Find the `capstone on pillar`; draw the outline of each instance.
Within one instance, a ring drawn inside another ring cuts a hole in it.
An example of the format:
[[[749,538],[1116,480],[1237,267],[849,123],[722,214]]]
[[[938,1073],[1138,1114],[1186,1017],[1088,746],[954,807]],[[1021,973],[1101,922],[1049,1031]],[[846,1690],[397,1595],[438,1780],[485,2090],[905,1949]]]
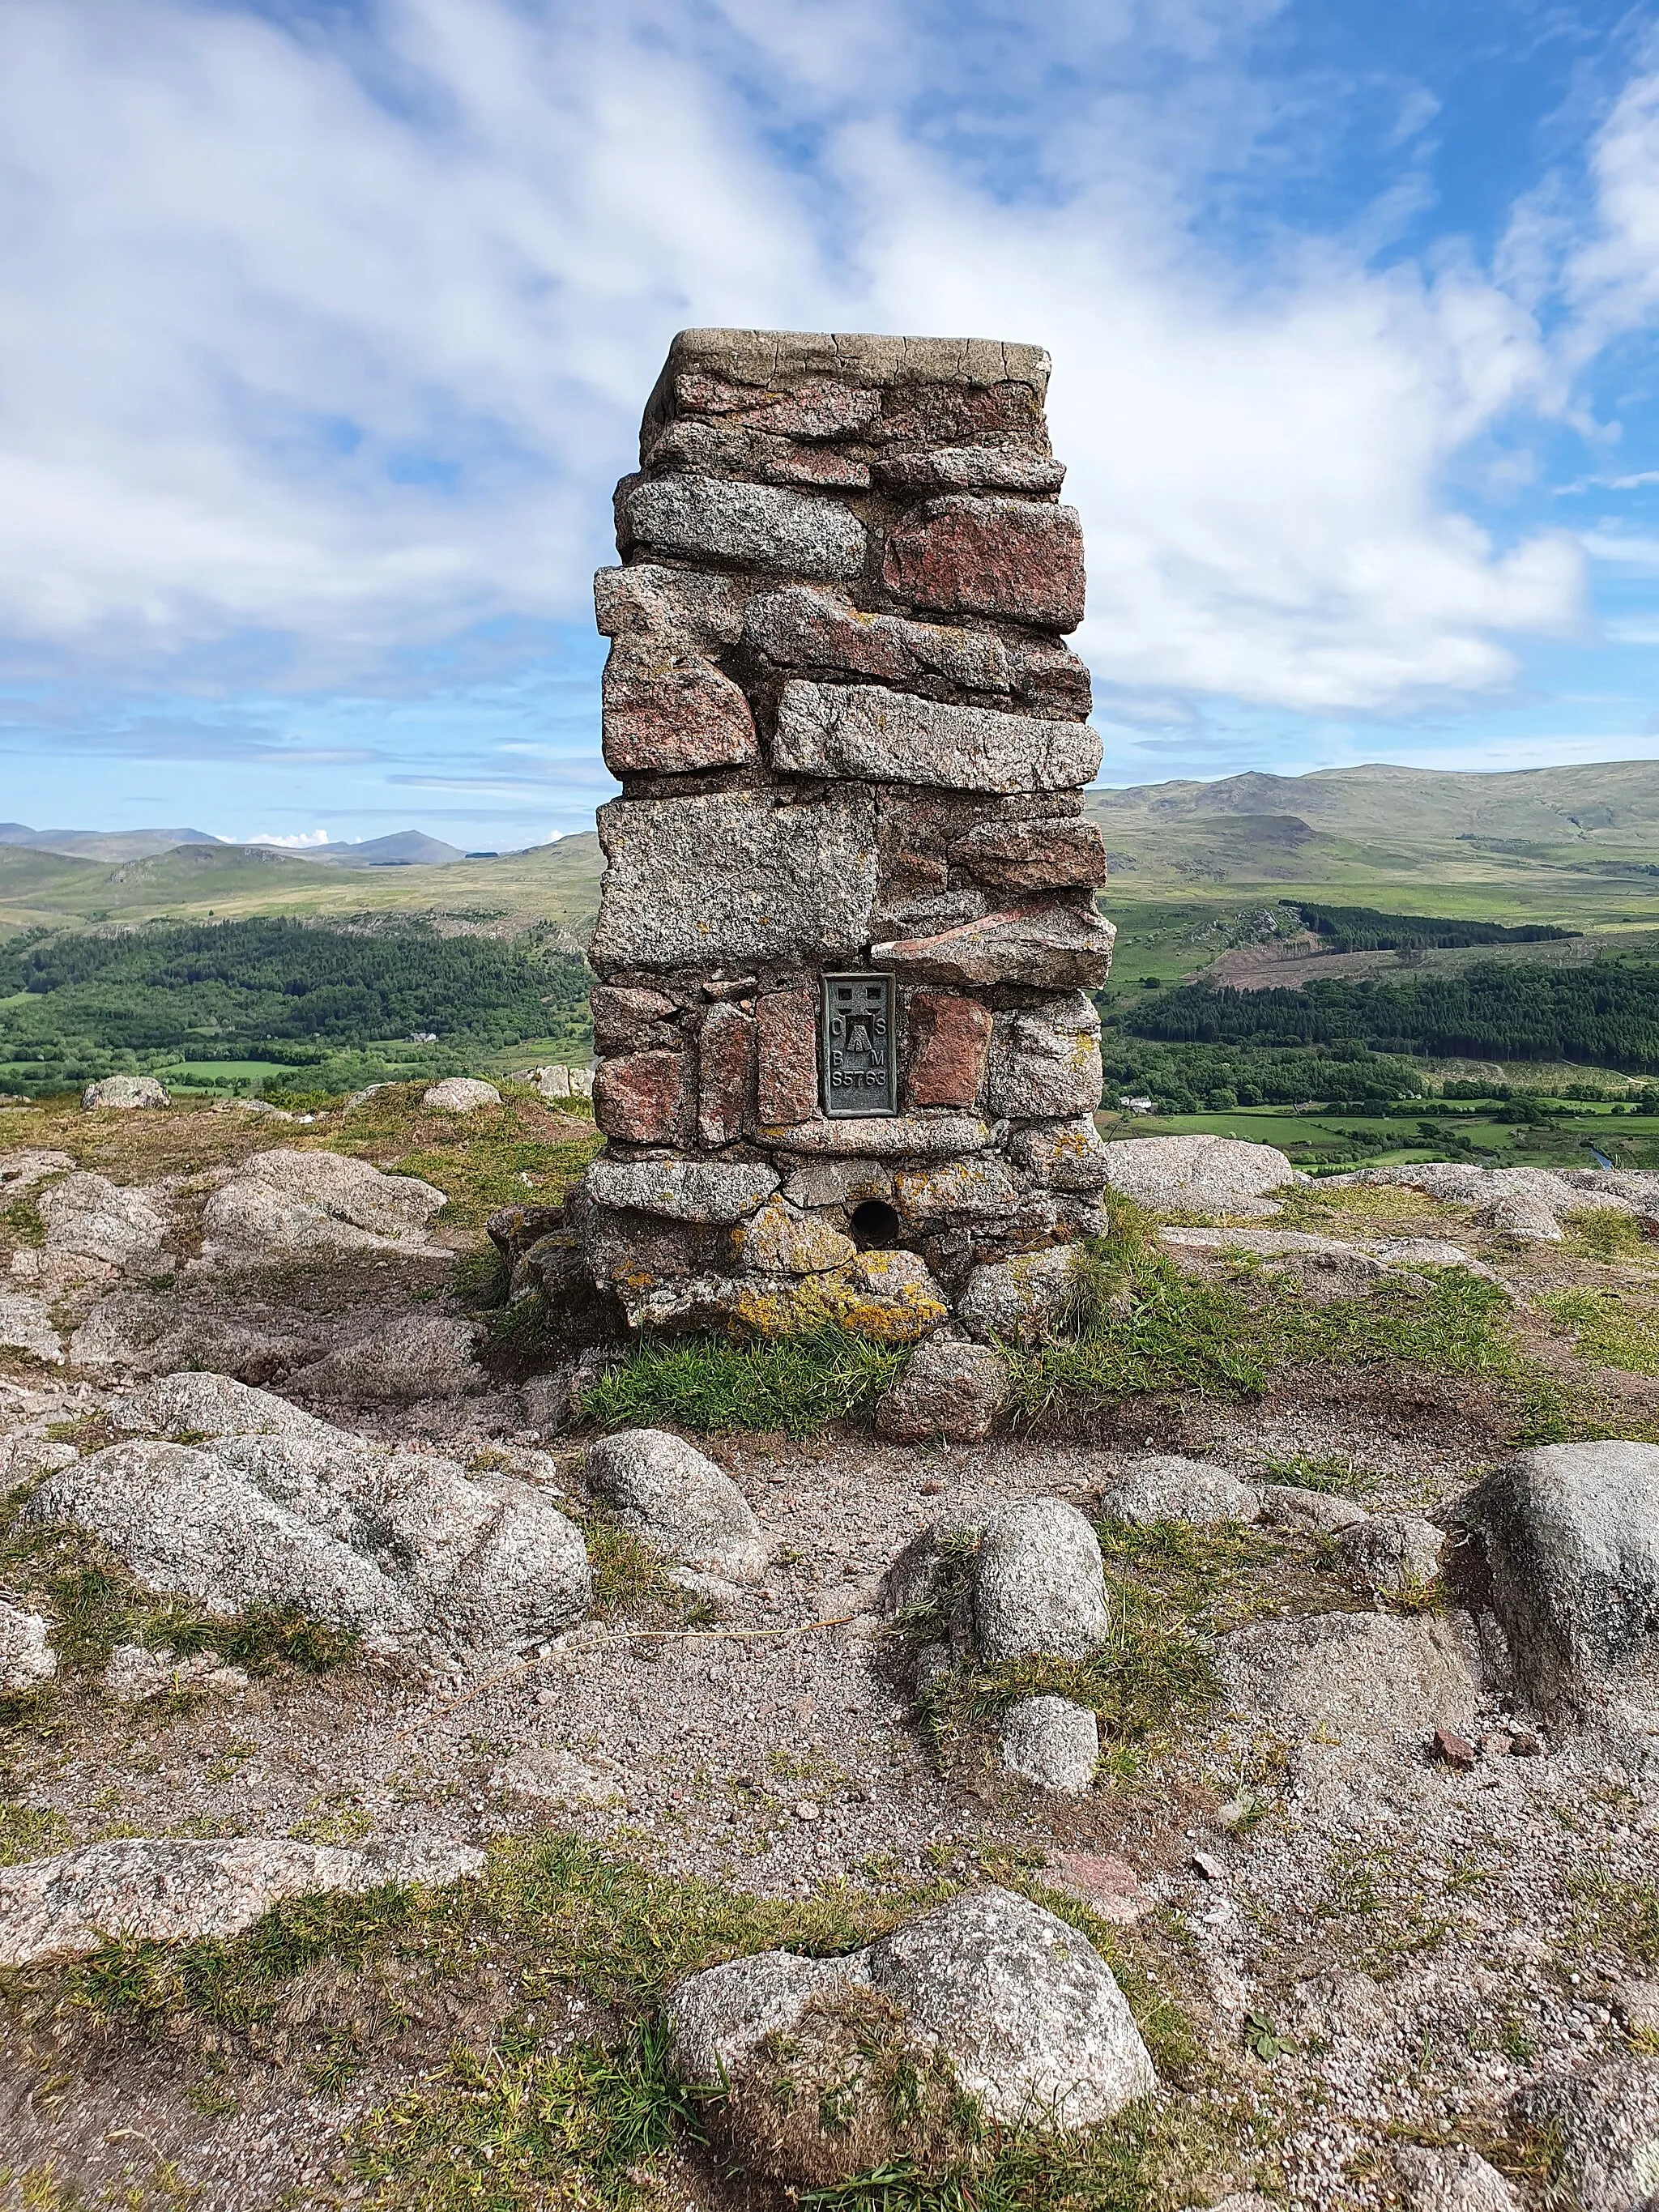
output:
[[[775,1332],[830,1319],[902,1340],[938,1325],[975,1267],[1087,1235],[1099,1225],[1099,1022],[1087,992],[1108,975],[1114,930],[1095,908],[1106,858],[1080,795],[1101,763],[1086,669],[1063,641],[1084,614],[1083,540],[1047,437],[1045,352],[1005,342],[701,329],[678,335],[643,416],[640,470],[617,487],[618,566],[596,577],[598,626],[612,641],[604,683],[604,757],[624,790],[598,815],[605,867],[594,941],[595,1115],[607,1141],[573,1208],[585,1269],[640,1328],[741,1324]]]

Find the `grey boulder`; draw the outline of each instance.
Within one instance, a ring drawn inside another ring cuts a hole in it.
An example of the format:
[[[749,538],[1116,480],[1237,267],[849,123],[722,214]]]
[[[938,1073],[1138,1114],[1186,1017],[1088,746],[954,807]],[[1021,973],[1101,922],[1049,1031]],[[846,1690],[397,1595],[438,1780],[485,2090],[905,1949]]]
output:
[[[708,1458],[677,1436],[654,1430],[634,1430],[605,1437],[590,1447],[586,1459],[588,1486],[614,1509],[618,1522],[665,1556],[684,1567],[737,1583],[753,1583],[763,1574],[769,1554],[754,1514],[736,1484]]]
[[[1224,1469],[1176,1455],[1153,1455],[1138,1460],[1103,1488],[1099,1503],[1103,1515],[1136,1526],[1163,1522],[1181,1522],[1206,1526],[1257,1521],[1261,1510],[1261,1492]]]
[[[477,1079],[451,1076],[432,1085],[422,1095],[421,1104],[428,1109],[465,1115],[487,1107],[501,1105],[501,1095],[494,1085]]]
[[[87,1085],[82,1095],[82,1110],[152,1109],[170,1107],[170,1093],[157,1079],[143,1076],[118,1075],[100,1079]]]
[[[114,1399],[107,1410],[113,1424],[131,1433],[175,1440],[258,1435],[327,1437],[338,1433],[282,1397],[218,1373],[185,1371],[154,1380]]]
[[[1471,1604],[1496,1616],[1517,1679],[1528,1695],[1545,1705],[1587,1703],[1598,1681],[1630,1674],[1653,1655],[1659,1623],[1659,1445],[1604,1441],[1546,1446],[1523,1454],[1459,1500],[1454,1516],[1467,1538],[1453,1565]]]
[[[1008,1368],[1000,1353],[991,1346],[957,1341],[938,1334],[916,1346],[891,1389],[877,1407],[878,1433],[894,1441],[977,1441],[988,1436],[1009,1392]]]
[[[1032,1785],[1068,1795],[1083,1795],[1092,1787],[1100,1751],[1097,1719],[1093,1712],[1058,1696],[1043,1695],[1018,1701],[1005,1713],[1000,1741],[1000,1755],[1003,1769]]]
[[[1443,1532],[1420,1516],[1385,1512],[1352,1522],[1339,1536],[1337,1549],[1344,1570],[1353,1582],[1373,1595],[1402,1597],[1423,1590],[1438,1577],[1444,1540]]]
[[[385,1325],[374,1333],[342,1346],[293,1375],[290,1386],[309,1398],[320,1401],[413,1401],[455,1398],[483,1391],[488,1380],[476,1357],[481,1332],[477,1326],[457,1316],[410,1315]]]
[[[1006,1890],[991,1888],[957,1898],[847,1958],[814,1961],[777,1952],[737,1960],[694,1977],[672,1992],[665,2008],[678,2068],[684,2079],[739,2081],[769,2039],[793,2036],[810,2008],[860,1990],[872,1990],[892,2003],[913,2039],[944,2054],[959,2082],[993,2120],[1079,2129],[1108,2118],[1157,2087],[1154,2067],[1111,1971],[1085,1938],[1054,1916]]]
[[[235,1936],[284,1899],[314,1893],[360,1893],[393,1881],[445,1883],[479,1871],[484,1854],[471,1846],[433,1843],[349,1850],[290,1841],[244,1838],[206,1842],[131,1839],[91,1844],[51,1859],[0,1869],[0,1966],[20,1967],[84,1955],[110,1939],[180,1942]]]
[[[1060,1500],[1036,1499],[1005,1507],[991,1516],[972,1574],[972,1606],[975,1635],[982,1657],[994,1663],[1042,1654],[1081,1660],[1103,1643],[1111,1628],[1100,1548],[1094,1530],[1080,1512]]]
[[[1080,2128],[1108,2118],[1157,2087],[1153,2063],[1110,1969],[1085,1938],[1052,1913],[1006,1890],[993,1887],[955,1898],[872,1945],[866,1955],[872,1985],[896,2002],[909,2022],[946,2052],[960,2083],[994,2120]]]

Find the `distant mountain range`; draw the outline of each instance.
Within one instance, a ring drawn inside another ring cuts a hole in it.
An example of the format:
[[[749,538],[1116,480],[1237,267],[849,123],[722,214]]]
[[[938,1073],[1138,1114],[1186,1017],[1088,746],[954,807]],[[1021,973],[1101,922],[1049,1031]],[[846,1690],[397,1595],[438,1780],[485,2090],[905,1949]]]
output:
[[[150,858],[189,844],[235,850],[234,843],[191,828],[155,828],[121,832],[36,830],[15,823],[0,823],[0,843],[68,857],[113,863]],[[256,849],[279,852],[292,860],[337,866],[445,866],[469,857],[459,848],[414,830],[356,842],[344,841],[296,847],[259,841]]]
[[[1100,825],[1109,850],[1111,881],[1104,902],[1199,896],[1348,892],[1355,902],[1420,911],[1426,885],[1463,890],[1463,904],[1513,919],[1553,921],[1601,910],[1610,919],[1643,919],[1659,899],[1659,761],[1631,761],[1481,774],[1371,765],[1291,776],[1250,773],[1209,782],[1185,781],[1090,792],[1085,810]]]

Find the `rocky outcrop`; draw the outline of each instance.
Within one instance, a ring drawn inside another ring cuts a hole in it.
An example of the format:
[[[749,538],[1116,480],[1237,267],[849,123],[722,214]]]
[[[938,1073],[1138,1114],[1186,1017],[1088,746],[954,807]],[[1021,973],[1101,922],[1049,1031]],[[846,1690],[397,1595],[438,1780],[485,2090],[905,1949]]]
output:
[[[1214,1136],[1192,1135],[1121,1140],[1106,1146],[1106,1177],[1112,1189],[1155,1211],[1256,1216],[1278,1210],[1273,1193],[1305,1178],[1277,1148]]]
[[[51,1859],[0,1869],[0,1966],[16,1968],[85,1955],[111,1940],[181,1943],[238,1935],[283,1899],[315,1893],[362,1893],[394,1881],[445,1883],[480,1870],[484,1855],[474,1847],[452,1844],[397,1845],[352,1850],[289,1841],[246,1838],[210,1842],[134,1839],[91,1844]]]
[[[204,1216],[204,1255],[244,1265],[314,1253],[427,1247],[427,1225],[446,1201],[443,1193],[412,1177],[386,1176],[362,1159],[328,1152],[279,1149],[252,1156],[208,1201]]]
[[[96,1080],[86,1086],[82,1097],[82,1110],[94,1110],[168,1108],[172,1103],[170,1094],[158,1079],[144,1076],[117,1075]]]
[[[465,1115],[487,1107],[498,1107],[502,1103],[501,1094],[495,1085],[477,1079],[451,1076],[432,1085],[422,1094],[421,1104],[429,1109]]]
[[[39,1298],[27,1293],[0,1290],[0,1347],[22,1351],[47,1364],[62,1364],[64,1355],[63,1342],[46,1306]]]
[[[117,1415],[122,1421],[144,1425],[146,1412],[195,1442],[138,1441],[112,1446],[64,1467],[39,1486],[23,1510],[31,1522],[74,1523],[98,1537],[152,1589],[187,1597],[214,1618],[232,1618],[252,1607],[285,1607],[361,1636],[368,1650],[436,1652],[469,1645],[513,1650],[567,1626],[586,1610],[592,1591],[585,1548],[576,1528],[532,1487],[498,1477],[487,1487],[437,1454],[377,1449],[264,1393],[222,1377],[179,1376],[133,1395]]]

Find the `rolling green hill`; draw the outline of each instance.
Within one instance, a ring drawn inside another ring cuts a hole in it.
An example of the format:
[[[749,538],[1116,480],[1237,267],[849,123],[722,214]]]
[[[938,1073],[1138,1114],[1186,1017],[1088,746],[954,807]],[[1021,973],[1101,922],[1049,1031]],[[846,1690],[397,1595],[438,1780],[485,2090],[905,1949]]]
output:
[[[510,935],[535,923],[551,921],[585,939],[596,911],[601,860],[596,834],[587,833],[522,853],[439,866],[360,869],[312,863],[262,847],[193,844],[113,866],[7,845],[0,846],[0,931],[167,919],[185,921],[276,915],[329,919],[386,915],[431,916],[439,925]]]
[[[1350,903],[1578,927],[1651,924],[1659,920],[1659,762],[1620,762],[1487,775],[1377,766],[1319,771],[1297,778],[1250,773],[1211,783],[1181,781],[1091,793],[1085,806],[1102,828],[1111,857],[1113,883],[1103,901],[1195,900],[1342,896]]]

